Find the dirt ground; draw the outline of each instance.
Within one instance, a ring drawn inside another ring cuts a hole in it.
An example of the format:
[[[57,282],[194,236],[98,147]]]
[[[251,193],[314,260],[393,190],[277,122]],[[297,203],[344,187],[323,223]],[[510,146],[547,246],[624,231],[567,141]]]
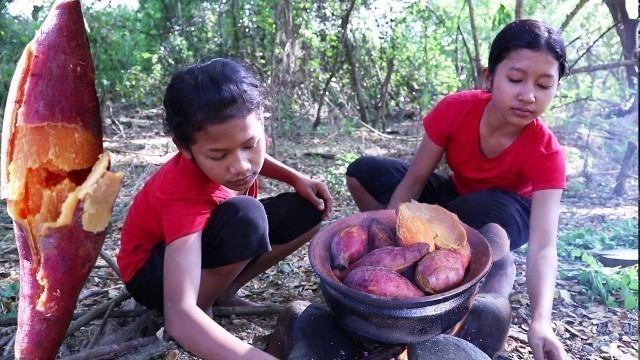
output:
[[[421,133],[418,124],[397,125],[398,132],[393,135],[382,135],[362,127],[355,127],[349,131],[328,130],[297,136],[295,140],[273,137],[269,152],[282,162],[328,184],[334,197],[334,211],[327,223],[358,212],[344,184],[344,171],[349,161],[361,154],[390,156],[409,160],[418,144]],[[558,281],[553,314],[554,329],[571,356],[576,359],[638,359],[638,312],[606,307],[597,301],[588,299],[583,288],[575,280]],[[148,177],[174,153],[175,149],[168,138],[162,135],[159,123],[160,113],[156,111],[132,114],[105,121],[105,148],[112,153],[112,170],[125,171],[125,181],[115,206],[110,229],[103,248],[106,255],[114,260],[118,249],[118,238],[126,211],[133,197]],[[598,181],[591,190],[578,193],[566,192],[562,202],[560,234],[578,226],[600,228],[608,221],[619,219],[634,219],[637,224],[638,207],[637,168],[633,172],[625,197],[613,199],[609,195],[620,165],[618,160],[594,157],[593,161],[600,162]],[[241,291],[243,297],[256,302],[285,305],[297,299],[318,303],[323,302],[318,286],[318,278],[310,267],[305,245],[289,257],[245,286]],[[506,349],[509,359],[533,359],[526,336],[530,310],[524,275],[525,269],[524,252],[517,252],[517,280],[510,299],[513,311],[512,324]],[[97,347],[100,343],[96,338],[104,339],[131,326],[137,317],[125,318],[109,318],[100,316],[67,339],[60,352],[61,357],[88,351],[88,347]],[[90,311],[121,293],[123,287],[116,274],[104,259],[100,257],[86,285],[78,305],[78,312]],[[216,316],[215,320],[234,335],[259,347],[264,347],[275,324],[277,314]],[[8,233],[0,242],[0,283],[18,282],[18,259],[12,237]],[[137,358],[174,359],[194,359],[173,342],[154,352],[139,353]],[[15,326],[9,324],[0,328],[0,352],[5,360],[13,358],[11,348]],[[151,314],[143,327],[137,326],[137,337],[151,335],[162,326],[162,317]],[[267,196],[291,190],[289,186],[264,179],[261,183],[262,195]],[[559,131],[560,142],[567,145],[568,151],[574,151],[580,143],[579,139],[563,138]],[[559,262],[561,269],[574,269],[583,266],[578,262],[563,261]],[[113,310],[136,309],[134,302],[128,299]],[[3,218],[2,228],[6,231],[10,226],[10,222]],[[131,341],[136,336],[130,336],[120,342]],[[580,177],[576,172],[568,176]]]

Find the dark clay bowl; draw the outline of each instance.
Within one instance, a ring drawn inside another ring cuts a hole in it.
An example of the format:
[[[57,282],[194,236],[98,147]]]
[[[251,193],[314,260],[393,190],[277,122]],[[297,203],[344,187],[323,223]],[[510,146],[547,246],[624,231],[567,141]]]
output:
[[[395,229],[396,217],[394,210],[381,210],[361,213],[337,220],[320,230],[310,242],[309,257],[312,268],[320,278],[320,288],[327,305],[347,332],[363,341],[371,340],[388,344],[404,344],[425,341],[448,330],[460,320],[468,310],[475,294],[479,283],[491,267],[491,250],[485,238],[475,230],[464,224],[468,242],[471,248],[471,261],[462,284],[458,287],[446,292],[414,299],[393,299],[372,295],[354,290],[342,284],[333,273],[330,264],[331,253],[330,246],[335,233],[346,226],[360,223],[370,218],[376,218]]]

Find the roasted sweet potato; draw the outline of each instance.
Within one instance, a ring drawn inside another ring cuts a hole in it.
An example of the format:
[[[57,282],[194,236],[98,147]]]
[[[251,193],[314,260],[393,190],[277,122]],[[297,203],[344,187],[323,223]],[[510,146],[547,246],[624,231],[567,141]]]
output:
[[[396,238],[394,229],[390,228],[379,220],[374,218],[371,221],[368,228],[369,234],[369,248],[373,250],[389,246],[397,246]]]
[[[467,241],[466,237],[466,233],[457,216],[453,213],[438,205],[433,205],[421,203],[412,200],[411,202],[400,204],[397,210],[397,229],[398,243],[403,246],[406,246],[416,242],[426,242],[430,244],[432,249],[452,249],[460,247]]]
[[[20,284],[18,322],[14,354],[16,359],[54,359],[66,333],[79,294],[96,260],[103,243],[111,214],[124,174],[108,171],[110,160],[102,145],[102,124],[95,87],[94,68],[79,0],[57,0],[32,42],[26,46],[18,63],[9,89],[2,130],[1,193],[7,200],[7,211],[13,220],[15,237],[20,259]]]
[[[460,256],[452,251],[444,249],[438,249],[427,254],[417,263],[415,274],[415,280],[417,287],[427,294],[434,294],[444,292],[454,288],[463,282],[465,271],[465,267]]]
[[[461,258],[465,271],[469,264],[471,259],[471,250],[470,246],[467,241],[464,244],[457,248],[449,250],[456,254]]]
[[[348,265],[362,257],[368,251],[368,227],[361,225],[350,225],[339,231],[335,234],[331,244],[332,266],[335,269],[346,269]]]
[[[430,249],[435,249],[434,235],[429,224],[422,214],[422,209],[419,203],[412,201],[409,203],[403,203],[399,205],[396,212],[397,214],[397,220],[396,227],[397,241],[400,246],[408,246],[414,243],[421,242],[427,243],[430,247]]]
[[[376,265],[384,267],[397,272],[400,272],[414,264],[429,252],[429,245],[425,243],[416,243],[405,247],[385,247],[373,250],[348,267],[351,271],[362,266],[372,266]]]
[[[390,298],[415,298],[424,296],[424,293],[406,278],[394,271],[381,266],[363,266],[355,269],[348,274],[344,280],[344,285],[356,290],[370,294]]]

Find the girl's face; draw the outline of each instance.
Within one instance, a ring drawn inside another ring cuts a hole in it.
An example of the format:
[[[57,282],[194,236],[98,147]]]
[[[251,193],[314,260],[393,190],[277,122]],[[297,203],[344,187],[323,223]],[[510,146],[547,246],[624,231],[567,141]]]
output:
[[[519,49],[511,52],[496,68],[493,77],[485,68],[484,73],[485,80],[489,82],[492,95],[492,101],[495,111],[494,115],[508,124],[519,126],[524,126],[543,113],[547,109],[555,95],[559,82],[558,62],[547,52]]]
[[[220,124],[207,126],[201,131],[194,134],[195,143],[186,148],[179,148],[180,152],[187,158],[193,160],[196,164],[211,180],[232,190],[243,192],[247,190],[257,177],[263,165],[265,157],[265,136],[263,126],[255,113],[245,118],[235,118]]]

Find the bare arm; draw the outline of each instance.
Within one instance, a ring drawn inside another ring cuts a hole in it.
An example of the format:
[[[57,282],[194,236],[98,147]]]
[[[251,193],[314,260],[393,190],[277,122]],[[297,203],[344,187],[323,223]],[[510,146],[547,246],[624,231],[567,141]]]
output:
[[[215,322],[196,305],[201,275],[201,233],[194,233],[171,242],[166,248],[164,263],[164,307],[165,325],[168,333],[185,349],[204,359],[267,359],[271,360],[275,358],[235,337]]]
[[[312,179],[284,164],[267,154],[265,158],[264,164],[260,172],[261,175],[292,185],[298,194],[310,202],[323,212],[323,219],[326,220],[331,212],[333,200],[326,185],[323,182]]]
[[[529,243],[528,244],[526,273],[527,285],[532,311],[532,316],[529,340],[536,360],[543,359],[565,359],[567,355],[552,330],[551,326],[552,310],[558,265],[557,256],[557,230],[562,190],[542,190],[533,193],[531,210]]]
[[[425,185],[441,159],[444,153],[444,148],[437,145],[425,134],[419,146],[409,169],[407,173],[394,192],[387,207],[389,209],[395,209],[401,203],[406,202],[412,199],[417,199],[423,190]]]

